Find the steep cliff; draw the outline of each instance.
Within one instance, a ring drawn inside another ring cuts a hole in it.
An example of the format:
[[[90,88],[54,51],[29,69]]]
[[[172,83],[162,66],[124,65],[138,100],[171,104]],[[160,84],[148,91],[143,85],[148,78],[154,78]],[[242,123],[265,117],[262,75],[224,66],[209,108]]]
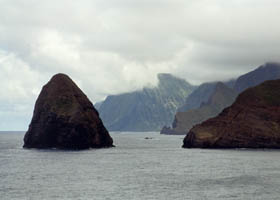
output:
[[[246,90],[240,94],[232,106],[225,109],[219,115],[193,127],[189,132],[185,138],[183,147],[190,148],[280,148],[280,80],[270,80],[272,81],[267,81],[255,87]]]
[[[166,124],[171,124],[177,108],[183,104],[187,96],[193,91],[194,87],[184,80],[173,76],[169,74],[159,74],[158,77],[159,81],[157,86],[153,88],[145,88],[141,90],[117,95],[111,95],[106,98],[104,102],[100,105],[99,110],[100,115],[106,127],[112,131],[158,131]]]

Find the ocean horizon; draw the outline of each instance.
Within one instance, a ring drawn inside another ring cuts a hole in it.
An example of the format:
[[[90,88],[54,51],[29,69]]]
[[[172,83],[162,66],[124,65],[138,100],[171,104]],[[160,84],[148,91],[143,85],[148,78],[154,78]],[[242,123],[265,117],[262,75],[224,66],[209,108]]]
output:
[[[263,199],[270,200],[279,198],[280,182],[279,150],[258,150],[242,149],[220,150],[194,149],[185,149],[181,148],[183,136],[177,136],[161,135],[157,132],[151,133],[110,133],[114,140],[116,147],[104,149],[92,149],[79,151],[22,149],[24,131],[17,133],[0,133],[0,192],[1,200],[22,199],[66,199],[118,199],[122,200],[127,199],[131,200],[150,199],[237,199]]]

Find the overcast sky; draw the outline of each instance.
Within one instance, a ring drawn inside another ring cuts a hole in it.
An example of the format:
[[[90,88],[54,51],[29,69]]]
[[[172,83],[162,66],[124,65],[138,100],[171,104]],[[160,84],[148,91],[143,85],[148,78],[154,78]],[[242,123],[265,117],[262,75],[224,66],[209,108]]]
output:
[[[94,102],[101,100],[107,95],[138,89],[147,84],[156,84],[156,74],[160,72],[169,72],[186,79],[191,83],[196,84],[207,81],[228,79],[249,71],[268,61],[280,61],[280,0],[127,0],[50,0],[46,1],[30,0],[0,0],[0,130],[26,130],[32,115],[34,103],[42,87],[55,73],[62,72],[71,76],[89,97]]]

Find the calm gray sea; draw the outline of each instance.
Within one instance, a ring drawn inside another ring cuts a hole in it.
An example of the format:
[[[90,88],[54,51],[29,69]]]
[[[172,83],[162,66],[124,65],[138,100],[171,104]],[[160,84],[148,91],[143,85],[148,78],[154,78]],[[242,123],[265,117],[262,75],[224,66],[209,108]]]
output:
[[[117,147],[108,149],[76,151],[40,150],[28,150],[22,149],[22,143],[23,133],[0,133],[0,200],[25,199],[44,200],[53,199],[110,200],[142,200],[157,199],[161,200],[190,199],[236,199],[245,200],[250,199],[254,200],[258,199],[263,200],[280,199],[280,151],[272,150],[215,150],[185,149],[181,148],[183,136],[165,136],[158,133],[111,133]],[[144,139],[148,136],[153,139]]]

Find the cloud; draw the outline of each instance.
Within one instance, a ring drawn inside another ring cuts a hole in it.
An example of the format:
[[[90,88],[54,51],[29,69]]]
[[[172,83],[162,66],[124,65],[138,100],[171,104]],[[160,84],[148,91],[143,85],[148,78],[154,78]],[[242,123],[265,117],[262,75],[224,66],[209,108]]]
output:
[[[0,126],[1,130],[15,130],[19,129],[24,130],[23,124],[27,127],[28,123],[27,118],[31,118],[32,111],[36,96],[40,90],[41,80],[41,75],[36,73],[31,69],[27,63],[16,57],[13,53],[9,53],[4,51],[0,51],[0,78],[1,82],[0,93],[1,93],[0,100]]]
[[[109,94],[115,94],[138,89],[148,84],[156,85],[156,74],[160,72],[170,72],[197,84],[206,81],[227,79],[244,73],[268,61],[280,61],[280,39],[279,16],[280,2],[276,0],[237,0],[233,1],[215,0],[108,0],[85,0],[81,1],[67,0],[56,1],[52,0],[39,2],[35,0],[0,0],[0,78],[2,97],[0,97],[2,119],[7,115],[16,117],[20,115],[30,117],[35,100],[43,84],[47,82],[53,74],[60,72],[69,74],[78,84],[90,98],[94,102],[99,101]],[[0,129],[9,125],[0,125]]]

